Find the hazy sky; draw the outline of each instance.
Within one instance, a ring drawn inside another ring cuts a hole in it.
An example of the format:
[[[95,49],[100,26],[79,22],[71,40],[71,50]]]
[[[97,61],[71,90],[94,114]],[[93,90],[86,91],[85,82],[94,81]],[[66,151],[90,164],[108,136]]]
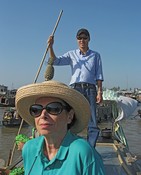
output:
[[[91,36],[90,49],[95,50],[101,54],[103,66],[104,78],[103,86],[108,88],[120,86],[122,88],[141,88],[141,52],[140,54],[141,46],[141,0],[63,0],[57,1],[49,0],[0,0],[0,83],[9,87],[9,89],[18,88],[23,85],[25,85],[33,82],[37,73],[38,69],[47,46],[47,40],[53,30],[60,12],[64,10],[59,24],[55,33],[55,39],[54,48],[56,55],[61,55],[70,50],[78,48],[75,36],[78,29],[83,27],[88,29]],[[69,84],[71,74],[69,66],[61,66],[59,67],[55,67],[55,75],[54,79]],[[47,65],[44,62],[37,82],[44,81],[44,73]],[[46,61],[50,57],[47,52]]]

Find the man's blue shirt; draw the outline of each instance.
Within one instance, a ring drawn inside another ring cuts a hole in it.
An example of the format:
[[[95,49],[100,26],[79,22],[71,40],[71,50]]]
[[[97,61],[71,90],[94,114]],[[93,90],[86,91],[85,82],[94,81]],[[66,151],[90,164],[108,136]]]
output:
[[[55,58],[54,63],[54,65],[70,65],[71,67],[72,75],[70,83],[70,85],[76,83],[80,83],[80,82],[93,84],[96,85],[96,81],[98,80],[102,80],[103,82],[103,78],[102,63],[101,58],[99,53],[91,50],[89,49],[85,55],[82,54],[79,48],[75,50],[69,51],[63,55]]]

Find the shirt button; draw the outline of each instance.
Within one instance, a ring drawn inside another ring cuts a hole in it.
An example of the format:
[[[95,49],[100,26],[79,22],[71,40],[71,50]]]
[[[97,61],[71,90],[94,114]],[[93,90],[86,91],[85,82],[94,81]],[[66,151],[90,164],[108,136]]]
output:
[[[47,170],[50,170],[50,167],[47,167]]]

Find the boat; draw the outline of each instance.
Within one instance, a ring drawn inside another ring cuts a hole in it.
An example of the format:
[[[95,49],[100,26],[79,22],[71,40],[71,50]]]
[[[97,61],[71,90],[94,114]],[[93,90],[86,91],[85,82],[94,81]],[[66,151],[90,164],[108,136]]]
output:
[[[121,114],[123,118],[123,113],[127,110],[123,111],[121,110],[121,106],[119,106],[117,101],[113,100],[104,100],[102,104],[97,106],[97,113],[98,119],[97,117],[98,125],[99,129],[100,127],[100,132],[96,145],[96,149],[99,153],[101,156],[103,160],[106,172],[106,175],[141,175],[141,161],[138,157],[131,153],[128,144],[128,140],[127,140],[121,124],[120,122],[121,120]],[[18,164],[22,162],[22,158],[21,158],[11,164],[11,166],[7,167],[7,169],[13,169],[16,165],[16,167],[20,166]],[[86,139],[87,128],[80,133],[78,134],[85,139]]]
[[[106,175],[141,175],[141,160],[136,156],[130,152],[127,140],[121,124],[121,118],[123,118],[124,111],[122,110],[127,109],[127,103],[122,109],[117,100],[104,100],[102,104],[98,106],[97,110],[98,116],[98,127],[100,128],[100,132],[98,140],[97,139],[96,150],[99,152],[102,157],[106,171]],[[124,103],[124,100],[120,102]],[[133,100],[129,99],[130,102]],[[131,107],[131,103],[130,104],[129,108]]]
[[[18,126],[16,127],[20,126],[22,119],[19,115],[18,116],[15,108],[16,107],[11,107],[5,111],[3,116],[2,125],[6,127],[15,127]],[[27,126],[28,125],[24,120],[23,125],[23,126]]]
[[[103,102],[97,106],[97,126],[100,130],[99,136],[97,140],[96,147],[95,147],[101,156],[103,160],[104,166],[106,171],[106,175],[141,175],[141,158],[136,156],[131,152],[130,151],[127,138],[126,137],[121,123],[122,119],[127,118],[134,112],[137,107],[138,102],[130,97],[120,96],[114,94],[110,96],[108,91],[108,95],[104,94],[105,95]],[[85,138],[86,140],[86,133],[87,133],[86,129],[79,134],[79,135]]]
[[[128,144],[128,140],[127,140],[123,129],[121,124],[121,120],[125,117],[129,117],[134,111],[137,107],[137,101],[129,97],[120,96],[120,97],[116,96],[113,94],[112,98],[110,95],[109,99],[105,96],[102,104],[98,105],[97,108],[97,125],[100,129],[100,133],[95,147],[101,156],[103,160],[104,166],[106,171],[106,175],[141,175],[141,160],[137,156],[130,152],[130,150]],[[11,165],[7,167],[5,168],[11,170],[15,167],[18,167],[18,163],[22,164],[22,158],[21,158],[11,164]],[[78,134],[85,139],[87,134],[87,129],[86,129],[80,133]]]
[[[3,119],[2,121],[2,125],[6,127],[12,127],[19,126],[21,122],[21,119],[9,118],[11,119]]]

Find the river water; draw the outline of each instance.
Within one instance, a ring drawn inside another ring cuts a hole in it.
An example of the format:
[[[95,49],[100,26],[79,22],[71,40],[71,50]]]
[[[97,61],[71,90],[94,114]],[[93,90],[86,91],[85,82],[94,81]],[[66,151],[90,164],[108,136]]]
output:
[[[139,116],[134,119],[132,119],[135,114],[136,116],[138,109],[141,109],[141,105],[139,106],[138,106],[132,115],[127,119],[123,119],[122,122],[122,126],[125,133],[126,137],[128,141],[129,148],[132,154],[138,156],[141,160],[141,119]],[[7,162],[9,158],[10,149],[13,150],[14,141],[16,134],[17,136],[18,130],[19,128],[17,127],[13,128],[5,127],[1,125],[0,126],[0,159],[4,159]],[[22,128],[21,133],[23,133],[29,136],[31,136],[31,132],[32,128],[29,126],[27,126]],[[21,156],[21,152],[15,149],[14,155],[13,157],[13,161],[17,159],[20,154]],[[6,108],[1,108],[0,106],[0,121],[2,120],[2,116],[4,111]]]
[[[17,151],[17,149],[13,149],[14,145],[14,141],[17,134],[19,130],[19,127],[8,127],[2,126],[2,122],[1,122],[2,120],[4,111],[8,108],[4,107],[0,107],[0,159],[4,159],[6,163],[7,161],[8,163],[10,152],[14,150],[15,150],[14,152],[13,161],[17,159],[21,153],[20,151]],[[27,136],[31,136],[32,134],[32,128],[29,126],[25,126],[27,127],[22,127],[21,132],[19,133],[26,134]]]

